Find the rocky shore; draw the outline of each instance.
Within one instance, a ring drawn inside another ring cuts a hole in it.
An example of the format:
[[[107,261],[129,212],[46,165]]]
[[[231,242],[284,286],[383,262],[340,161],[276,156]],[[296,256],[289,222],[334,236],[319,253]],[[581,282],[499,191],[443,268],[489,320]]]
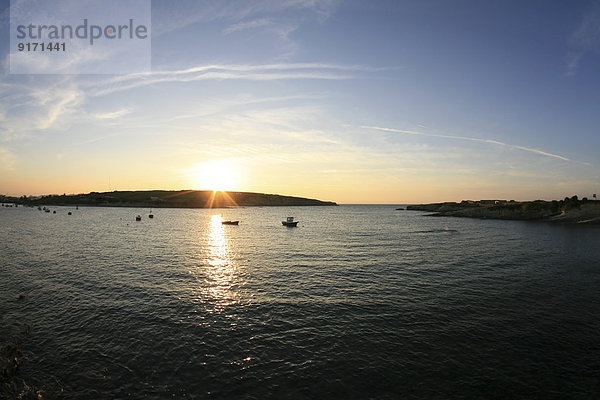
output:
[[[541,200],[522,202],[498,200],[463,201],[459,203],[453,202],[414,205],[408,206],[406,210],[414,210],[431,212],[430,216],[448,216],[487,219],[526,220],[532,220],[582,224],[600,224],[600,201],[590,201],[585,198],[580,200],[576,196],[558,201],[545,201]]]

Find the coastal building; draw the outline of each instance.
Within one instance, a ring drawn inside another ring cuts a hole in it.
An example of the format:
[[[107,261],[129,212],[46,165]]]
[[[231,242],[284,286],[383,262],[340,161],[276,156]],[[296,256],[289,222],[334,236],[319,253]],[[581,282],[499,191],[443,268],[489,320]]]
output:
[[[507,200],[480,200],[479,203],[481,205],[491,205],[504,204],[508,202]]]

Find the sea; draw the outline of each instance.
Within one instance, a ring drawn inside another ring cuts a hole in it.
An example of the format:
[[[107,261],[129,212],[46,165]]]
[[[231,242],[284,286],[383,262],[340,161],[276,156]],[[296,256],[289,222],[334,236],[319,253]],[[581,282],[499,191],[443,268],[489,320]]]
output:
[[[21,350],[17,378],[42,390],[43,399],[596,399],[600,398],[600,227],[533,222],[432,217],[417,211],[396,210],[395,205],[343,205],[335,207],[247,207],[223,209],[162,209],[79,207],[51,207],[51,214],[32,208],[0,208],[0,344],[17,344]],[[280,221],[292,215],[300,222],[296,228],[284,227]],[[240,220],[239,225],[223,225],[221,220]]]

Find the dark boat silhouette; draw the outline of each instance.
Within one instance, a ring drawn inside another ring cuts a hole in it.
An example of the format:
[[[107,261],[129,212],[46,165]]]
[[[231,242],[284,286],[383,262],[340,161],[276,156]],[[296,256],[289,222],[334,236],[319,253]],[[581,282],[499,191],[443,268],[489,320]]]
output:
[[[294,217],[287,217],[286,221],[282,221],[282,225],[289,227],[296,227],[299,221],[294,221]]]

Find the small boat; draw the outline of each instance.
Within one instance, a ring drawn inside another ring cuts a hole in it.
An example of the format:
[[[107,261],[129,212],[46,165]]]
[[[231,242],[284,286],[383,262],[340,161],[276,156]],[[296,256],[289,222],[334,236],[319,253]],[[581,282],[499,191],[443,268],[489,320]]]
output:
[[[222,225],[238,225],[239,223],[239,221],[232,221],[226,220],[228,221],[222,221]]]
[[[137,215],[135,218],[136,221],[141,221],[142,219],[141,215]]]
[[[294,217],[287,217],[286,221],[282,221],[282,225],[290,227],[296,227],[299,221],[294,221]]]

